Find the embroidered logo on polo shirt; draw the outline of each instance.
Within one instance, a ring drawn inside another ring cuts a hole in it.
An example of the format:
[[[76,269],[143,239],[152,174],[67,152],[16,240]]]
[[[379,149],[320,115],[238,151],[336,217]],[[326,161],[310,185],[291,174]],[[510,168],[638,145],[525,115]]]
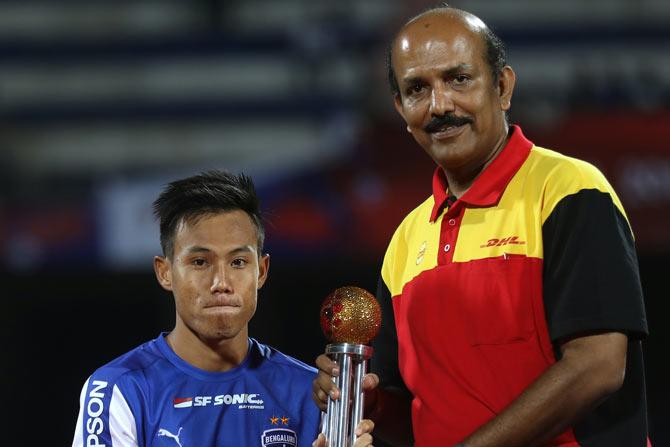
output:
[[[278,428],[264,431],[261,437],[262,447],[297,447],[297,434],[292,430],[284,428]]]
[[[489,239],[486,244],[481,245],[480,248],[492,247],[496,246],[515,245],[523,245],[527,242],[518,240],[520,236],[511,236],[505,238],[499,239],[497,238]]]
[[[416,261],[416,265],[418,265],[423,261],[425,253],[427,247],[427,243],[425,240],[420,247],[419,251],[417,255]]]

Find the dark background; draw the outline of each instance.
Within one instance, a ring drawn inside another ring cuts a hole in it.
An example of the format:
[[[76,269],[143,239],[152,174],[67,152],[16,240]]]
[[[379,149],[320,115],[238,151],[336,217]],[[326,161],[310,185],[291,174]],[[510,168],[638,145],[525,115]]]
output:
[[[246,172],[255,178],[266,216],[267,250],[271,255],[270,278],[259,294],[259,307],[249,330],[254,337],[311,364],[326,343],[317,324],[320,302],[338,286],[355,285],[374,291],[385,246],[401,218],[429,194],[433,164],[407,134],[393,107],[385,82],[384,49],[401,21],[428,5],[428,1],[344,0],[336,2],[248,0],[242,1],[117,0],[0,0],[0,282],[2,286],[0,388],[5,401],[0,414],[4,445],[70,445],[81,386],[94,369],[174,325],[173,298],[158,286],[151,270],[151,257],[159,252],[157,226],[151,217],[151,202],[166,182],[214,167]],[[651,335],[645,343],[651,434],[655,446],[670,446],[670,430],[667,425],[670,369],[663,359],[670,341],[666,285],[670,263],[670,148],[666,142],[670,125],[670,3],[656,0],[528,1],[462,1],[451,4],[477,13],[502,36],[518,77],[511,117],[533,142],[592,162],[603,171],[621,197],[635,234]]]

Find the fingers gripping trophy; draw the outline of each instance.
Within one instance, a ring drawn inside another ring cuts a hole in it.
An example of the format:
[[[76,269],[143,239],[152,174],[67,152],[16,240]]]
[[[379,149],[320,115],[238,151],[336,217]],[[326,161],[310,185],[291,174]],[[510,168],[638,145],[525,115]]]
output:
[[[333,292],[323,301],[320,312],[320,323],[324,334],[331,343],[326,346],[326,354],[338,364],[340,375],[332,379],[340,391],[340,399],[334,401],[329,396],[323,427],[323,431],[330,447],[351,447],[355,440],[355,428],[362,419],[364,399],[362,384],[368,361],[372,356],[373,348],[367,345],[378,333],[381,322],[381,310],[374,296],[367,291],[357,287],[340,287]]]

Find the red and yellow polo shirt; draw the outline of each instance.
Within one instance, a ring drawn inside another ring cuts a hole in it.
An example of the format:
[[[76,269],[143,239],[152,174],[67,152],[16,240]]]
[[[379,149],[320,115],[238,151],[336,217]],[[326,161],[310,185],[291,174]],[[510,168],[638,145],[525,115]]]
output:
[[[625,386],[583,421],[547,445],[631,446],[647,444],[646,410],[640,337],[648,333],[633,238],[622,204],[603,175],[592,165],[534,145],[514,126],[507,145],[459,200],[447,196],[447,184],[442,170],[437,168],[433,181],[433,195],[411,212],[398,227],[385,254],[378,295],[384,313],[380,336],[376,339],[372,370],[379,374],[383,385],[405,385],[413,395],[412,422],[417,446],[449,446],[457,443],[499,413],[557,359],[556,343],[567,337],[599,331],[618,331],[628,333],[630,342]]]

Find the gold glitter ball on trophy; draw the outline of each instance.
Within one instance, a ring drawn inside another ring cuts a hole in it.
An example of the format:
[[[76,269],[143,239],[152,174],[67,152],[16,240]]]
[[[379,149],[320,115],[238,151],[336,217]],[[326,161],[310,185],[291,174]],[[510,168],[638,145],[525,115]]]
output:
[[[323,333],[330,342],[337,343],[366,344],[376,336],[379,330],[381,322],[381,310],[378,302],[372,294],[361,288],[350,286],[338,288],[328,295],[322,304],[320,312],[320,322]]]

